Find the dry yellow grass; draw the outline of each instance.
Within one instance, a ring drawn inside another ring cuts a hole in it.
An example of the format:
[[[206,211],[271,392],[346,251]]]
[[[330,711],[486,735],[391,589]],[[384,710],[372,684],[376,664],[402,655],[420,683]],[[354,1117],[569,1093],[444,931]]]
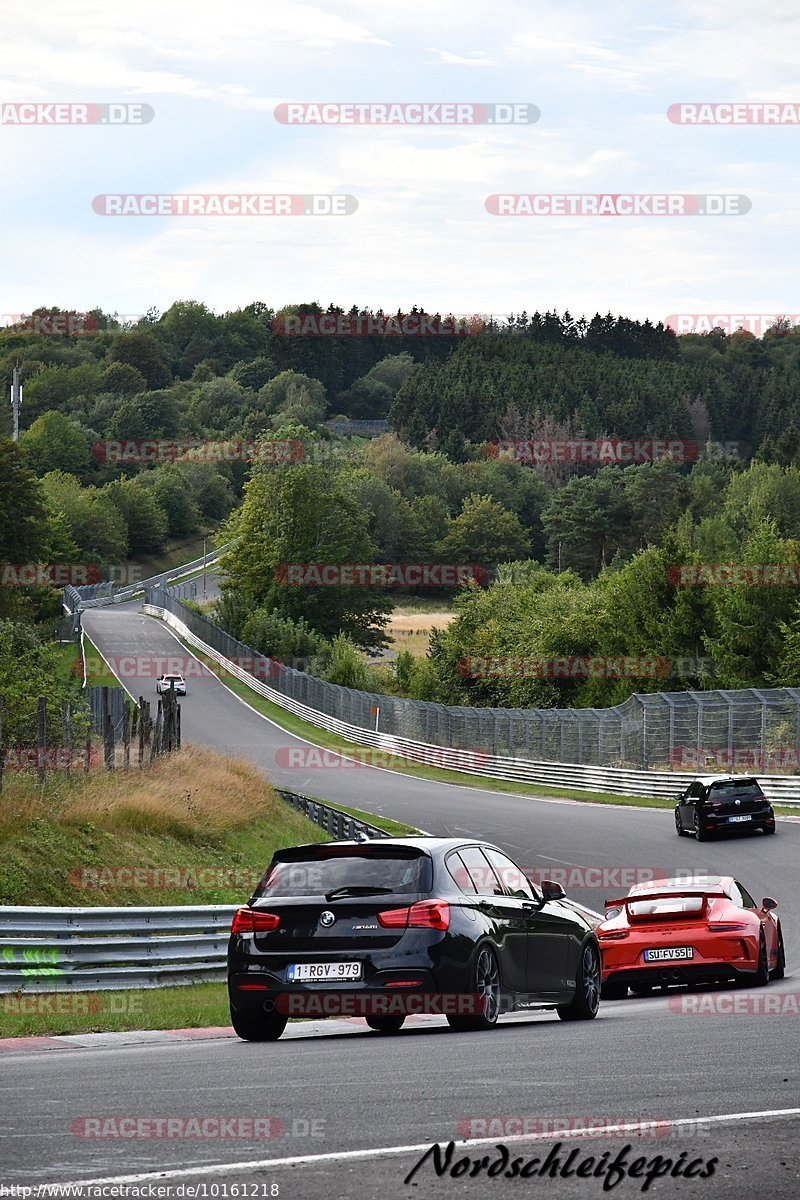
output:
[[[456,616],[455,612],[437,611],[424,612],[414,611],[407,612],[399,608],[392,616],[387,626],[387,631],[391,640],[391,647],[397,652],[407,650],[417,657],[424,657],[428,651],[431,631],[435,628],[445,629]]]
[[[267,816],[280,802],[258,769],[249,763],[200,746],[185,747],[180,754],[162,756],[150,766],[113,771],[94,770],[87,775],[74,774],[70,780],[51,778],[44,790],[38,787],[34,777],[6,774],[4,790],[0,799],[0,824],[8,828],[39,818],[56,818],[62,822],[91,821],[104,827],[144,828],[177,834],[222,833]]]

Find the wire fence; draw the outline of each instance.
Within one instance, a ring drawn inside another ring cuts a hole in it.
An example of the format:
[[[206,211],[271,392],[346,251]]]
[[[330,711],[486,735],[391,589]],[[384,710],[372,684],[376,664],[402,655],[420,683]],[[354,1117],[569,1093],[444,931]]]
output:
[[[179,750],[181,743],[180,707],[173,691],[159,696],[157,709],[152,716],[150,703],[143,700],[134,702],[122,688],[100,685],[83,688],[80,699],[57,707],[42,697],[10,706],[0,694],[0,794],[9,771],[35,774],[42,785],[50,773],[88,772],[99,767],[110,769],[148,766],[159,755]]]
[[[457,707],[340,687],[259,654],[208,619],[183,605],[172,588],[147,588],[144,602],[170,611],[202,641],[290,699],[353,726],[437,746],[542,762],[583,764],[589,766],[700,772],[755,771],[772,774],[800,774],[800,688],[636,694],[616,707],[604,709],[512,709]]]
[[[103,581],[97,584],[78,587],[68,586],[63,591],[63,607],[66,614],[72,616],[80,613],[81,609],[104,606],[128,601],[143,593],[148,587],[168,584],[173,580],[178,580],[187,575],[204,571],[215,564],[228,547],[223,546],[204,556],[143,580],[121,587],[113,581]],[[188,590],[182,594],[196,595],[195,591]]]

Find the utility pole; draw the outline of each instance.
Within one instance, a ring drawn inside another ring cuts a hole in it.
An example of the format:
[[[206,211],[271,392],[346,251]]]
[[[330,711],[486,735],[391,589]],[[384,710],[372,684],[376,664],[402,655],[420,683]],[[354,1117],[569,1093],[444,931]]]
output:
[[[20,381],[20,373],[19,362],[17,361],[12,374],[11,396],[13,440],[15,442],[19,442],[20,411],[22,400],[22,387]]]

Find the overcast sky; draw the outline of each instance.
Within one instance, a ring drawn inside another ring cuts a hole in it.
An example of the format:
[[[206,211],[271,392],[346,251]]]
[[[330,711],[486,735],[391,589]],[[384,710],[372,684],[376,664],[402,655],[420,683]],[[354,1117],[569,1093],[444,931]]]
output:
[[[328,4],[256,0],[214,5],[207,0],[139,0],[132,5],[84,0],[3,0],[0,100],[149,103],[155,119],[142,126],[0,126],[3,226],[2,313],[20,313],[42,304],[134,314],[181,299],[201,299],[219,312],[259,299],[274,306],[307,300],[397,309],[421,303],[430,311],[498,313],[549,308],[590,314],[597,310],[659,320],[674,312],[797,313],[799,126],[691,127],[670,123],[665,112],[674,102],[778,100],[800,104],[800,9],[795,0],[729,0],[725,5],[616,3],[453,0],[401,5],[351,0]],[[526,102],[542,111],[535,125],[452,127],[317,127],[281,125],[273,116],[277,104],[301,101]],[[747,215],[711,217],[496,217],[485,211],[485,198],[495,193],[731,193],[749,195],[753,207]],[[91,203],[97,193],[347,193],[358,198],[357,213],[334,217],[114,217],[97,215]]]

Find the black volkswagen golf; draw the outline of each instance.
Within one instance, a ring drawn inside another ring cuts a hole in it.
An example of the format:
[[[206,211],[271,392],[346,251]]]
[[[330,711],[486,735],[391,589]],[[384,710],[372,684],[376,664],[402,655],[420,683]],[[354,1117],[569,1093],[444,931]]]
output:
[[[685,836],[693,832],[698,841],[706,840],[715,833],[734,830],[762,830],[766,834],[774,835],[776,830],[774,811],[756,778],[740,776],[698,776],[684,792],[678,794],[674,813],[677,836]]]
[[[554,1007],[563,1021],[594,1019],[599,1007],[600,954],[592,926],[566,899],[560,884],[543,883],[539,892],[512,860],[495,846],[467,840],[420,837],[312,844],[278,851],[247,906],[235,912],[228,949],[228,982],[232,1025],[239,1037],[253,1042],[279,1039],[290,1016],[362,1015],[371,1028],[385,1034],[398,1031],[409,1013],[433,1013],[444,1016],[453,1030],[492,1029],[503,1011]]]

